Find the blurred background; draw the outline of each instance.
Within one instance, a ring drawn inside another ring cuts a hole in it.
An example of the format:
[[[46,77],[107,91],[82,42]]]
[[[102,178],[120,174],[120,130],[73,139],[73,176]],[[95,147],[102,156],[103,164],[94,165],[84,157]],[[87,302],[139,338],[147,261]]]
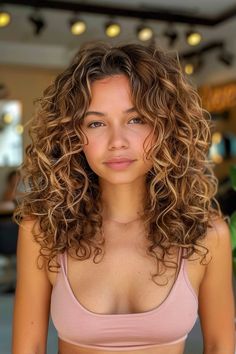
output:
[[[34,101],[42,95],[43,91],[50,83],[69,63],[80,46],[88,41],[106,41],[113,43],[137,42],[148,45],[153,43],[169,51],[174,55],[178,54],[183,70],[191,83],[198,90],[204,108],[210,112],[213,121],[212,136],[212,143],[209,154],[215,165],[214,170],[219,182],[217,198],[225,215],[231,216],[236,207],[236,193],[232,187],[229,173],[232,166],[236,164],[236,1],[230,0],[187,0],[123,0],[39,1],[0,1],[0,353],[10,354],[12,309],[16,275],[16,245],[18,228],[12,221],[12,214],[16,205],[15,194],[19,176],[16,170],[23,161],[25,148],[29,144],[28,123],[34,112]],[[187,341],[186,354],[197,354],[202,352],[202,341],[198,320]],[[57,352],[57,342],[55,330],[50,322],[48,345],[48,352],[52,354]]]

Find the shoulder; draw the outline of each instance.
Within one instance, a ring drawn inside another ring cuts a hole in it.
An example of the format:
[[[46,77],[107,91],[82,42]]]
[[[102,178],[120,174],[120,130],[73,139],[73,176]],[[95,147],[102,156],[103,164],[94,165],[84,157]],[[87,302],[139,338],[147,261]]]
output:
[[[227,221],[220,217],[214,218],[213,220],[212,218],[207,230],[206,234],[204,238],[201,242],[202,245],[207,248],[209,252],[209,256],[211,261],[216,261],[220,263],[224,262],[225,257],[229,257],[227,258],[230,259],[232,251],[231,244],[231,238],[229,226]],[[210,259],[207,257],[208,261]]]
[[[230,232],[228,222],[227,222],[222,218],[217,218],[213,219],[207,230],[206,239],[210,246],[214,249],[218,249],[222,243],[230,243]]]
[[[43,233],[40,227],[40,223],[39,219],[27,217],[20,222],[19,229],[17,247],[17,254],[18,259],[22,262],[27,262],[30,258],[32,262],[36,263],[42,269],[46,268],[47,263],[45,258],[42,253],[43,246],[44,240],[43,242],[44,237]]]
[[[210,248],[213,252],[220,248],[223,244],[230,244],[231,242],[230,231],[228,223],[222,218],[218,217],[213,219],[212,219],[207,229],[206,238],[205,236],[206,243]]]
[[[41,229],[40,225],[40,221],[36,218],[24,218],[20,224],[18,248],[18,254],[22,249],[26,253],[28,250],[29,255],[33,257],[37,263],[40,269],[44,270],[48,276],[50,283],[53,278],[55,274],[55,270],[58,266],[59,261],[58,254],[53,258],[50,259],[50,267],[54,268],[54,270],[49,269],[48,257],[43,256],[45,253],[51,258],[52,251],[51,253],[52,244],[45,236],[43,231]],[[46,251],[46,247],[44,247],[44,242],[47,244],[47,252]],[[30,256],[26,256],[26,259]]]
[[[38,219],[37,218],[29,217],[25,217],[20,221],[19,226],[19,235],[23,235],[24,238],[30,238],[32,241],[34,233],[39,231],[40,229],[40,224]]]

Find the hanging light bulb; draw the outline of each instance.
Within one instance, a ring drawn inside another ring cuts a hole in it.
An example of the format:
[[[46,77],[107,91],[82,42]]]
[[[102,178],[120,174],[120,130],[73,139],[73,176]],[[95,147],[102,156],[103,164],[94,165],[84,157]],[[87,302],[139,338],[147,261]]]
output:
[[[80,35],[86,31],[86,22],[81,19],[77,17],[74,17],[69,21],[71,33],[74,35]]]
[[[137,32],[137,36],[139,40],[144,41],[150,40],[153,36],[154,34],[152,28],[146,25],[143,24],[138,26],[136,32]]]
[[[186,39],[187,43],[191,46],[195,46],[199,44],[200,43],[202,39],[202,34],[201,36],[200,32],[194,30],[190,30],[186,32]]]
[[[204,63],[203,60],[202,56],[199,55],[192,58],[187,61],[186,62],[184,66],[184,71],[187,75],[191,75],[196,73],[197,72],[202,68]]]
[[[188,75],[192,75],[194,72],[194,65],[192,63],[188,63],[186,64],[185,64],[184,68],[184,72]]]
[[[11,20],[11,16],[8,12],[4,11],[0,11],[0,27],[6,27],[8,24],[9,26],[9,24]]]
[[[107,36],[112,38],[116,37],[120,34],[121,30],[121,25],[120,27],[119,23],[112,21],[110,21],[105,24],[105,32]]]

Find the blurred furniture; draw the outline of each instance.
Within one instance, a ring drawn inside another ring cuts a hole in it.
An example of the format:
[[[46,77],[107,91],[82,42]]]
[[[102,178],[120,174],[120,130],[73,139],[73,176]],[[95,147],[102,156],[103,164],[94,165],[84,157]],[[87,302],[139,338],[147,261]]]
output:
[[[1,209],[0,216],[0,292],[14,291],[15,287],[16,279],[16,252],[18,232],[18,225],[12,221],[12,212],[8,211],[3,212]]]

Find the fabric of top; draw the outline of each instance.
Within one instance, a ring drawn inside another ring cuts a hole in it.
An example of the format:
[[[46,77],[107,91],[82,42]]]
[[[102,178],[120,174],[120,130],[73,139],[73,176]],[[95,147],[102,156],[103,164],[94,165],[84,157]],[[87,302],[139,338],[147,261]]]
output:
[[[190,283],[186,270],[186,260],[181,257],[182,252],[179,252],[180,256],[181,264],[177,278],[165,300],[157,307],[147,312],[128,314],[97,314],[86,309],[76,298],[70,286],[67,276],[67,256],[66,252],[58,258],[61,265],[60,271],[57,276],[56,282],[52,290],[51,303],[51,316],[59,338],[66,342],[86,348],[121,351],[149,348],[159,346],[173,345],[186,339],[188,334],[193,327],[197,318],[198,304],[198,300],[195,292]]]

